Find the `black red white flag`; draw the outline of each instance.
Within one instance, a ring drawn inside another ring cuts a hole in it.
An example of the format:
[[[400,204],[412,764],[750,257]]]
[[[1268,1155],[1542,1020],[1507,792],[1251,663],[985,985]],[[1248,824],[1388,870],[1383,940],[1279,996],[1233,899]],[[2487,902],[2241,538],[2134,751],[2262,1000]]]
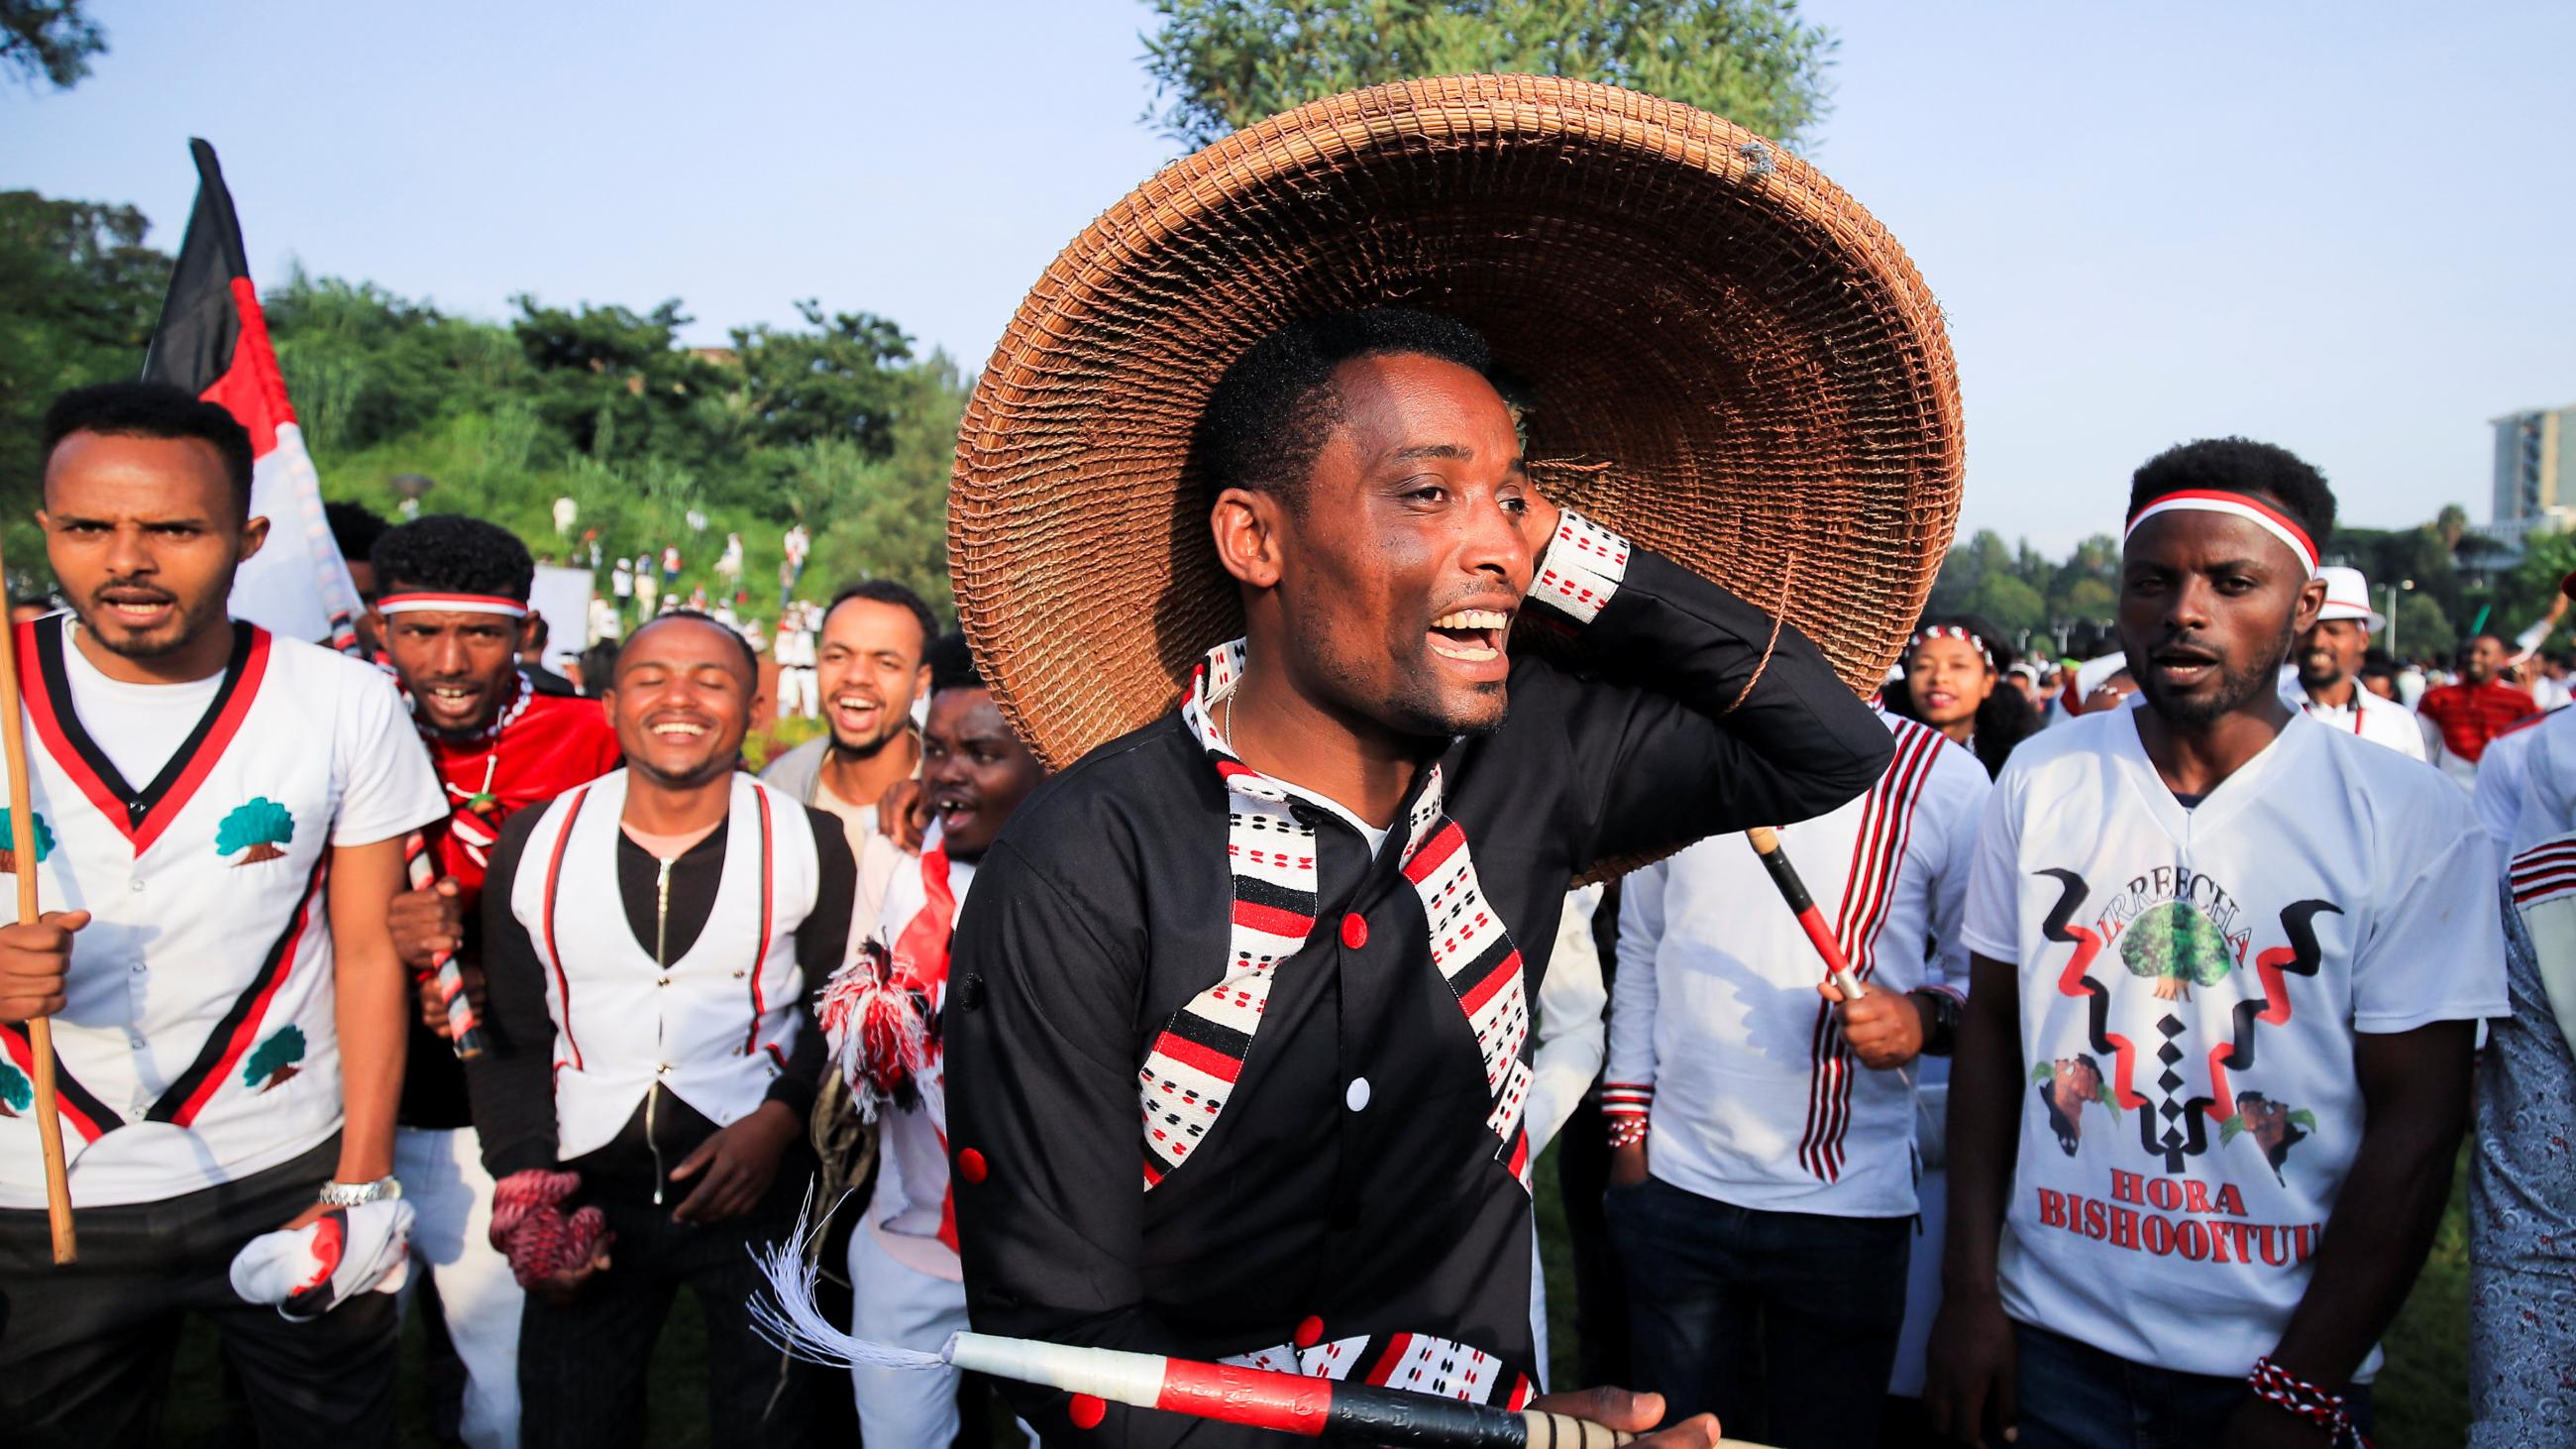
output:
[[[250,433],[256,458],[251,512],[271,522],[267,544],[235,575],[230,612],[286,637],[353,649],[358,594],[327,525],[316,472],[306,451],[249,272],[237,216],[213,149],[201,139],[190,140],[201,183],[163,308],[145,359],[143,380],[171,383],[228,409]]]

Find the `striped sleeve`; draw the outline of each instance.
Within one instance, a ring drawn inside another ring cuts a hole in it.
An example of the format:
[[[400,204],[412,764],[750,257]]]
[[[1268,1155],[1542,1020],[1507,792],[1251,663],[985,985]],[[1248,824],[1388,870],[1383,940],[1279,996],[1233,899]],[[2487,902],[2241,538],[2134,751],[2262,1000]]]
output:
[[[1623,880],[1616,946],[1617,970],[1612,984],[1608,1048],[1600,1109],[1615,1133],[1626,1123],[1630,1132],[1650,1118],[1656,1072],[1654,1021],[1658,999],[1656,959],[1664,925],[1663,894],[1671,872],[1669,862],[1659,862],[1633,872]]]

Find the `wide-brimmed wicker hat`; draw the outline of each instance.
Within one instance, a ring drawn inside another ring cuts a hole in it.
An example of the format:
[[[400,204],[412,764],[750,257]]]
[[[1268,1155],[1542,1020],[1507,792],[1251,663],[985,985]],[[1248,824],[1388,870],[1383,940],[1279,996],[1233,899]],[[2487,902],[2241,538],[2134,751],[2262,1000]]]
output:
[[[994,693],[1025,739],[1054,768],[1169,709],[1204,651],[1242,632],[1236,585],[1216,564],[1192,444],[1206,399],[1224,370],[1256,340],[1293,319],[1392,303],[1453,315],[1480,328],[1530,401],[1528,452],[1541,490],[1784,615],[1815,639],[1855,691],[1874,691],[1916,620],[1955,527],[1964,450],[1955,369],[1936,303],[1891,235],[1823,175],[1749,132],[1690,107],[1601,85],[1530,76],[1468,76],[1399,83],[1324,99],[1263,122],[1163,169],[1081,232],[1036,282],[979,380],[962,427],[951,492],[950,551],[958,611]]]

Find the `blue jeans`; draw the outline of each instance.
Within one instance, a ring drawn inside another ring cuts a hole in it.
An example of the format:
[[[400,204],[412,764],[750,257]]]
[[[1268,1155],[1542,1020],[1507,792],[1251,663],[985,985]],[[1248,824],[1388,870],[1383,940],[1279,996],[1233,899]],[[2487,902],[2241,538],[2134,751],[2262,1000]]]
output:
[[[1746,1209],[1699,1196],[1650,1176],[1641,1184],[1610,1187],[1604,1202],[1608,1231],[1627,1282],[1636,1388],[1665,1396],[1668,1423],[1704,1410],[1718,1414],[1727,1434],[1793,1449],[1865,1449],[1874,1443],[1903,1319],[1912,1218],[1853,1218]]]
[[[2244,1378],[2197,1375],[2135,1363],[2054,1332],[2017,1322],[2013,1323],[2018,1359],[2017,1449],[2185,1449],[2219,1443],[2228,1420],[2252,1394]],[[2370,1425],[2369,1388],[2355,1385],[2346,1394],[2355,1420],[2366,1433]]]

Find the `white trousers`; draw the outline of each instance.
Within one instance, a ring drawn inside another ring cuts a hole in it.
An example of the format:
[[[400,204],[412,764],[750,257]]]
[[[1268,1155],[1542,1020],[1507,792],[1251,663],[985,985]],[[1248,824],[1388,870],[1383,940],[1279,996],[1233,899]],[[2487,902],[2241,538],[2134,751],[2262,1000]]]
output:
[[[488,1236],[494,1183],[482,1166],[477,1135],[470,1129],[428,1130],[401,1127],[395,1142],[395,1174],[416,1214],[410,1242],[415,1284],[424,1275],[434,1279],[443,1321],[468,1375],[462,1409],[461,1434],[470,1449],[515,1449],[519,1442],[520,1408],[517,1379],[518,1340],[524,1296],[504,1256],[490,1246]]]
[[[819,692],[817,670],[810,666],[796,665],[779,670],[775,711],[779,718],[796,717],[811,719],[819,718]]]
[[[857,1338],[937,1354],[952,1334],[969,1327],[964,1285],[920,1272],[895,1260],[882,1249],[871,1223],[863,1220],[850,1236],[849,1269],[855,1303],[853,1333]],[[961,1373],[953,1368],[899,1370],[853,1366],[852,1379],[864,1444],[896,1446],[947,1446],[961,1429],[957,1398]]]

